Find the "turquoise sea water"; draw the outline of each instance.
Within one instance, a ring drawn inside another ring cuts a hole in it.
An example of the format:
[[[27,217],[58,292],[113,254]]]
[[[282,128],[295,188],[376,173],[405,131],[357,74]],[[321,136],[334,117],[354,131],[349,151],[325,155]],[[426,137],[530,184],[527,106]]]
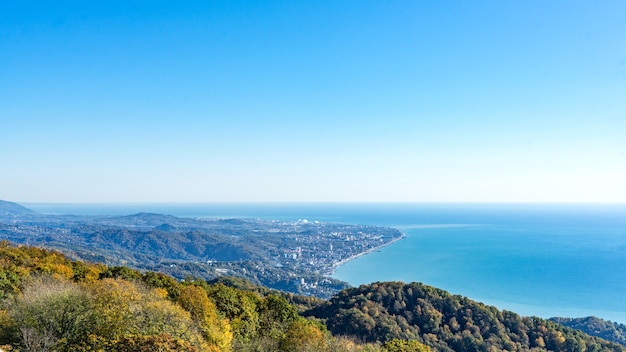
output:
[[[626,205],[584,205],[418,204],[164,204],[85,205],[75,204],[24,204],[35,210],[46,213],[85,214],[129,214],[142,211],[194,217],[239,217],[290,220],[306,219],[332,222],[355,223],[397,227],[406,234],[406,238],[379,250],[351,261],[338,268],[334,276],[355,285],[379,281],[399,280],[407,282],[418,281],[525,315],[574,317],[593,315],[626,324]]]

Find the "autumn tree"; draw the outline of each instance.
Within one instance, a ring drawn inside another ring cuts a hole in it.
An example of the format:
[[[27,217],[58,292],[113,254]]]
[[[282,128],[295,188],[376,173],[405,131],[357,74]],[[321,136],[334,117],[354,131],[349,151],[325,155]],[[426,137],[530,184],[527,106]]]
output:
[[[327,332],[322,330],[321,326],[305,319],[301,318],[291,323],[279,345],[280,350],[287,352],[296,351],[309,352],[324,351],[328,350],[330,336]]]
[[[180,292],[178,300],[182,307],[190,313],[192,318],[199,326],[204,336],[207,341],[216,345],[222,350],[229,350],[232,342],[233,336],[230,325],[227,319],[223,319],[219,317],[215,304],[209,300],[207,293],[203,288],[196,286],[186,286]]]
[[[418,341],[414,340],[407,340],[393,339],[383,344],[384,351],[389,352],[430,352],[430,348],[422,343]]]
[[[19,328],[22,345],[29,350],[47,350],[60,341],[71,343],[78,343],[87,338],[88,332],[95,328],[96,320],[93,311],[92,295],[86,290],[73,282],[56,280],[49,277],[41,277],[28,285],[19,296],[9,303],[9,313],[15,325]]]

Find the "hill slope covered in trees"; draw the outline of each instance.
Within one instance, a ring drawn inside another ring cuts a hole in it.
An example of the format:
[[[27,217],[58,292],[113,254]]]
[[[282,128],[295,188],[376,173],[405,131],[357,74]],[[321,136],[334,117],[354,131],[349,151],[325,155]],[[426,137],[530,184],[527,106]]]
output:
[[[561,324],[584,332],[593,336],[597,336],[607,340],[621,344],[626,346],[626,325],[608,321],[596,317],[574,318],[565,318],[559,317],[557,318],[550,318],[550,320]]]
[[[239,289],[219,283],[210,284],[202,280],[188,280],[181,282],[167,275],[150,271],[142,273],[126,267],[110,267],[70,260],[60,253],[29,246],[15,246],[3,240],[0,244],[0,349],[16,351],[69,351],[73,352],[118,351],[134,352],[259,351],[371,351],[375,352],[406,351],[407,346],[420,351],[428,351],[427,347],[415,341],[394,340],[386,344],[364,344],[347,339],[333,336],[316,319],[306,319],[298,314],[298,308],[285,299],[307,306],[319,304],[318,299],[284,294],[234,280],[239,286],[249,286],[250,289]]]
[[[251,219],[204,219],[182,218],[168,215],[145,213],[122,216],[89,216],[40,214],[15,203],[0,201],[0,238],[16,243],[56,249],[75,259],[163,272],[181,279],[190,275],[210,280],[222,275],[242,277],[257,284],[295,293],[327,298],[350,285],[329,276],[336,265],[344,260],[385,245],[403,236],[397,229],[373,226],[324,223],[303,220],[297,221],[282,221]]]
[[[422,284],[376,283],[342,291],[328,301],[279,292],[256,286],[239,279],[221,278],[211,283],[198,279],[179,281],[169,276],[151,271],[141,272],[121,266],[113,267],[70,260],[61,254],[33,247],[17,247],[5,241],[0,243],[0,344],[18,351],[94,351],[105,350],[142,351],[385,351],[612,351],[626,351],[624,347],[539,318],[523,318],[512,312],[502,311]]]
[[[501,351],[626,351],[625,347],[594,337],[547,320],[534,317],[522,317],[512,312],[499,310],[457,295],[451,295],[445,291],[417,283],[406,284],[399,282],[380,282],[341,291],[324,304],[307,311],[305,315],[323,319],[331,333],[339,335],[357,336],[364,341],[387,341],[395,338],[418,341],[430,346],[436,351],[452,352]]]

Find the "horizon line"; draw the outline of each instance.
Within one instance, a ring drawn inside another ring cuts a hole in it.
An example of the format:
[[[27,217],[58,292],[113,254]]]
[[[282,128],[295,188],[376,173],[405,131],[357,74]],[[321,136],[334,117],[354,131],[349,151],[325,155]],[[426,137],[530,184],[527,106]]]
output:
[[[277,205],[381,205],[481,205],[626,205],[626,201],[14,201],[4,200],[20,204],[34,204],[67,205],[77,204],[84,205],[133,205],[152,204],[175,205]]]

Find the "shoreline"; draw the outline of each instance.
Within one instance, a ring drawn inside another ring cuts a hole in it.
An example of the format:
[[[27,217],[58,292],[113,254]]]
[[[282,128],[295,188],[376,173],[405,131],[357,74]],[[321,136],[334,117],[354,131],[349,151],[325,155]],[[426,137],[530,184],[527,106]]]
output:
[[[327,272],[323,273],[323,275],[330,277],[333,275],[338,267],[348,262],[358,258],[390,245],[403,239],[406,238],[406,234],[403,232],[399,232],[402,234],[398,238],[394,238],[394,239],[382,245],[375,247],[369,249],[349,257],[341,260],[333,264]]]

